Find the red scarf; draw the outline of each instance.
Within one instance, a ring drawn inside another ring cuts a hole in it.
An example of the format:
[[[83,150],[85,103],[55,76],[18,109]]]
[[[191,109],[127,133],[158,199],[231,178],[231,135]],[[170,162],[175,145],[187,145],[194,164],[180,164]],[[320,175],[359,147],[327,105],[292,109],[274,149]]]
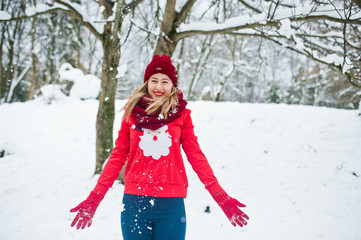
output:
[[[163,126],[173,121],[179,117],[181,113],[186,107],[187,103],[183,98],[183,93],[180,91],[178,91],[178,103],[175,108],[169,111],[167,119],[163,117],[159,116],[161,112],[157,112],[149,116],[145,111],[151,102],[147,100],[151,97],[145,96],[138,101],[137,105],[133,108],[132,115],[136,128],[139,129],[144,128],[154,130],[158,129]]]

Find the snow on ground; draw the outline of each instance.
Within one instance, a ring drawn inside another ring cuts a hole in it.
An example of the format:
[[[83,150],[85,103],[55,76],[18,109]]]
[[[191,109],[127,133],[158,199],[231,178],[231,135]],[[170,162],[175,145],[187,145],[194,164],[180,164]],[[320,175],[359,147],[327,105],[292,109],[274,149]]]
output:
[[[223,188],[232,196],[248,206],[244,210],[251,218],[246,228],[234,228],[197,178],[191,167],[187,164],[190,187],[186,201],[187,219],[187,240],[206,239],[225,239],[229,240],[244,239],[306,240],[315,239],[337,240],[342,239],[352,240],[361,239],[361,229],[359,223],[361,219],[361,118],[356,111],[304,106],[296,106],[264,104],[219,103],[207,102],[189,102],[200,144]],[[92,176],[95,162],[95,121],[98,104],[96,100],[83,101],[62,99],[49,105],[39,100],[25,103],[0,104],[0,150],[5,149],[5,157],[0,158],[0,239],[5,240],[35,239],[40,240],[55,239],[59,240],[80,239],[122,239],[119,222],[123,187],[116,183],[99,206],[92,227],[81,231],[69,227],[74,215],[68,211],[85,199],[94,186],[97,178]],[[115,137],[120,124],[121,112],[117,112],[114,133]],[[117,101],[118,110],[125,101]],[[206,206],[210,206],[211,213],[205,213]]]

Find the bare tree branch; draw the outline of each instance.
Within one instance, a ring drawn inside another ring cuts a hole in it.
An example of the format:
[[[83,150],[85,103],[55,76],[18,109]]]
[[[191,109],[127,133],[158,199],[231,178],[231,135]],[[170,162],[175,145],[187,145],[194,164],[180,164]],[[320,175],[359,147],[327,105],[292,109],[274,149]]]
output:
[[[118,38],[118,33],[121,29],[122,24],[123,20],[123,16],[125,16],[123,13],[127,11],[126,9],[125,2],[124,0],[120,1],[118,1],[116,10],[115,11],[115,20],[113,24],[112,35],[112,41],[115,42],[119,42]]]
[[[145,0],[134,0],[134,1],[128,4],[128,9],[134,11],[134,10],[138,5],[144,1]]]
[[[209,10],[213,7],[214,7],[214,6],[217,2],[216,1],[212,1],[210,5],[207,10],[205,10],[202,14],[199,19],[202,19]]]
[[[174,16],[175,12],[175,8],[176,0],[168,0],[166,4],[164,16],[163,21],[161,27],[162,31],[168,35],[172,30],[174,26],[174,21],[175,17]]]
[[[55,0],[53,1],[68,8],[70,10],[65,12],[69,12],[70,11],[79,22],[84,26],[98,39],[102,41],[103,41],[103,35],[97,31],[97,29],[90,23],[84,20],[82,15],[75,9],[74,9],[72,5],[67,2],[64,2],[60,0]],[[63,9],[58,9],[61,10]]]
[[[188,14],[196,1],[197,0],[188,0],[181,10],[179,14],[178,14],[176,18],[175,25],[177,27],[182,23],[184,22]]]
[[[262,13],[262,11],[254,7],[250,4],[243,0],[238,0],[238,2],[242,3],[242,4],[253,11],[258,13]]]
[[[191,30],[177,33],[175,40],[177,41],[183,38],[199,34],[217,34],[230,33],[238,30],[245,29],[256,29],[256,28],[269,26],[270,27],[278,27],[279,23],[276,21],[269,21],[265,23],[259,23],[259,22],[247,24],[231,27],[215,29],[216,30]]]
[[[130,11],[134,11],[138,4],[139,4],[144,1],[142,0],[136,0],[128,4],[125,3],[125,0],[121,0],[123,1],[118,1],[116,12],[115,20],[113,30],[113,35],[117,34],[121,29],[122,24],[121,23],[123,20],[123,16],[126,16]],[[121,2],[123,3],[120,3]]]
[[[36,16],[52,13],[58,12],[60,10],[69,14],[72,13],[68,10],[60,7],[53,7],[44,11],[38,12],[32,15],[26,15],[14,17],[7,19],[0,19],[0,22],[7,22],[20,20],[25,19],[32,18]]]
[[[132,24],[133,25],[137,27],[139,29],[151,35],[156,36],[153,32],[148,29],[144,28],[140,26],[135,22],[132,20],[130,20]]]
[[[280,0],[277,0],[276,6],[275,6],[272,14],[270,18],[271,19],[273,19],[275,15],[275,14],[280,2]]]
[[[292,8],[294,8],[296,6],[294,5],[289,4],[285,3],[279,2],[279,5],[283,7]],[[266,0],[269,1],[273,3],[275,3],[275,1],[273,0]]]
[[[118,3],[117,8],[115,20],[116,18],[116,20],[115,24],[114,22],[113,35],[119,33],[117,32],[121,31],[121,22],[123,21],[123,17],[121,16],[126,16],[130,11],[134,11],[138,4],[139,4],[144,1],[142,0],[136,0],[128,4],[126,4],[124,0],[122,4]]]
[[[229,33],[232,35],[252,36],[256,37],[260,37],[271,41],[285,48],[305,56],[314,60],[318,62],[326,65],[334,69],[336,69],[342,72],[343,72],[342,66],[340,65],[335,65],[334,63],[330,63],[323,60],[315,56],[311,52],[306,49],[301,50],[296,48],[289,45],[286,45],[282,42],[277,40],[277,38],[286,38],[283,36],[270,36],[262,32],[260,33],[255,34],[247,33]],[[361,88],[361,80],[357,75],[356,77],[354,73],[352,70],[344,73],[346,76],[349,82],[354,86],[358,88]]]
[[[328,20],[328,21],[340,23],[344,23],[345,20],[340,18],[337,18],[326,15],[317,15],[313,16],[307,15],[309,16],[299,16],[291,17],[289,18],[291,22],[304,21],[322,20]],[[357,19],[350,19],[347,21],[351,24],[361,25],[361,19],[359,18]]]

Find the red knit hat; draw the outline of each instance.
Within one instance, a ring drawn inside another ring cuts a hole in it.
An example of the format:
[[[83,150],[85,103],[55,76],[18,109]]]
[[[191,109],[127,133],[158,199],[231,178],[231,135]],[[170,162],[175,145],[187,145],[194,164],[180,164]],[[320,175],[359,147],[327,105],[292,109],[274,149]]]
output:
[[[177,73],[176,69],[173,65],[169,56],[165,55],[160,56],[158,55],[154,55],[152,60],[147,67],[145,71],[144,78],[144,82],[146,82],[153,74],[160,73],[167,75],[171,80],[174,86],[177,87]]]

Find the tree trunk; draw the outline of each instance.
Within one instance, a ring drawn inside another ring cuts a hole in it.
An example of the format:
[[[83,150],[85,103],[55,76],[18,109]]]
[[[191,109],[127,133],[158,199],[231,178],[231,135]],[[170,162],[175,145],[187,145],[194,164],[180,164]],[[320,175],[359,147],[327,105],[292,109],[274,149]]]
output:
[[[21,20],[20,21],[16,21],[16,23],[14,29],[13,34],[9,39],[9,48],[8,53],[9,59],[6,70],[4,80],[5,80],[4,91],[4,97],[5,101],[7,101],[11,84],[14,74],[14,69],[15,67],[13,63],[14,59],[14,50],[15,52],[14,46],[17,33],[19,29],[19,23]]]
[[[180,39],[177,35],[176,29],[180,24],[184,22],[196,0],[187,0],[182,8],[178,13],[175,9],[176,0],[168,0],[166,4],[163,21],[160,24],[161,34],[160,32],[159,37],[154,54],[159,55],[164,55],[172,56],[177,44]]]
[[[101,91],[99,97],[99,105],[96,123],[96,165],[95,174],[101,173],[103,165],[105,161],[109,156],[113,147],[113,128],[115,113],[115,100],[117,80],[116,77],[116,70],[119,64],[120,56],[120,48],[119,44],[114,45],[109,38],[109,41],[105,41],[103,48],[104,52],[104,57],[102,66],[101,83]]]
[[[104,28],[103,38],[102,42],[103,48],[103,58],[101,80],[101,91],[99,97],[99,104],[96,122],[96,161],[95,174],[100,174],[104,163],[109,156],[113,148],[113,128],[115,113],[115,100],[117,80],[116,76],[117,74],[117,69],[120,59],[120,42],[118,36],[120,34],[121,26],[123,19],[120,14],[120,9],[125,5],[125,1],[121,4],[119,1],[116,12],[117,17],[115,21],[117,25],[111,23],[107,23]],[[104,19],[108,19],[112,14],[112,3],[108,1],[101,1],[100,3],[105,9],[103,12]]]
[[[116,76],[117,74],[117,68],[120,61],[121,49],[119,36],[120,34],[124,16],[128,14],[130,9],[134,9],[141,1],[134,1],[128,6],[124,0],[118,2],[115,14],[115,19],[114,23],[108,22],[104,27],[104,32],[102,41],[103,47],[103,61],[101,79],[101,90],[99,98],[99,105],[96,126],[96,165],[95,174],[101,173],[104,162],[110,155],[111,151],[113,148],[113,128],[115,112],[115,100],[117,80]],[[112,16],[113,8],[113,2],[106,0],[102,0],[98,3],[104,7],[103,15],[105,20]],[[124,183],[124,170],[126,166],[124,165],[122,170],[122,174],[120,174],[118,179]]]
[[[4,23],[1,28],[1,32],[0,49],[0,105],[1,103],[1,98],[2,100],[5,94],[6,79],[4,78],[4,74],[3,57],[3,48],[5,37],[5,32],[6,26]]]
[[[34,98],[34,94],[36,89],[36,80],[37,76],[36,61],[36,56],[34,52],[35,46],[35,31],[36,21],[36,17],[35,15],[32,19],[31,32],[30,31],[31,39],[31,50],[32,68],[32,72],[29,90],[28,95],[28,100],[32,100]],[[36,7],[36,0],[34,0],[34,4]]]
[[[57,71],[55,62],[57,58],[56,58],[55,54],[57,42],[56,36],[55,32],[58,24],[59,24],[57,20],[58,16],[58,14],[52,14],[50,18],[52,22],[52,26],[49,26],[49,31],[51,34],[51,38],[50,45],[48,48],[48,55],[49,67],[48,67],[50,79],[49,78],[48,83],[52,84],[56,84],[58,82],[57,79]]]
[[[164,54],[170,56],[170,58],[173,54],[176,47],[177,42],[175,42],[171,40],[166,37],[162,36],[160,36],[157,42],[156,49],[154,53],[156,55],[160,55],[160,56]]]

